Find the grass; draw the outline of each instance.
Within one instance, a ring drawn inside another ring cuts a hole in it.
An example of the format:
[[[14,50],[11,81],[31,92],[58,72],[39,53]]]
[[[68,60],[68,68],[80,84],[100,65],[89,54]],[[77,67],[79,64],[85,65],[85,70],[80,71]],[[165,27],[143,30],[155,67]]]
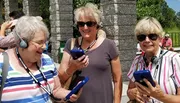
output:
[[[180,47],[180,28],[176,27],[172,27],[174,28],[164,28],[164,31],[167,33],[169,33],[173,43],[173,47]]]
[[[172,27],[174,28],[164,28],[164,31],[169,32],[180,32],[180,28],[176,27]]]

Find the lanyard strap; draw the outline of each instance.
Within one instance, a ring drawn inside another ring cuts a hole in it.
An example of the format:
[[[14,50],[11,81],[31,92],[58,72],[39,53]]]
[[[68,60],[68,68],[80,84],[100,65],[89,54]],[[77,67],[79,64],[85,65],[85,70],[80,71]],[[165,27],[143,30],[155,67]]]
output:
[[[86,52],[90,51],[88,50],[93,47],[97,40],[97,36],[96,35],[96,39],[90,43],[90,45],[85,49],[83,50]],[[82,47],[83,38],[82,38],[80,43],[79,48],[82,49],[82,48],[81,45]]]
[[[45,79],[45,81],[48,86],[49,91],[40,83],[29,69],[25,64],[22,59],[19,53],[17,47],[16,49],[16,53],[20,62],[28,74],[33,78],[34,82],[40,86],[46,93],[48,93],[49,96],[53,99],[58,101],[62,101],[60,100],[62,99],[54,97],[54,94],[53,96],[52,91],[46,77],[45,77],[44,73],[40,70],[38,64],[37,66],[37,62],[36,65],[43,78],[44,81]]]

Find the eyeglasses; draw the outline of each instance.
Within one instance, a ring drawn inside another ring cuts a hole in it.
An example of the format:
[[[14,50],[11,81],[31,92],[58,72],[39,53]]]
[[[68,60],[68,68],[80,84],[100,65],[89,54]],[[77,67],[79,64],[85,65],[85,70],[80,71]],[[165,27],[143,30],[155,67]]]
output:
[[[82,21],[78,22],[77,23],[78,27],[84,27],[85,25],[89,27],[91,27],[97,24],[98,23],[90,21],[86,22],[80,22]]]
[[[32,41],[33,44],[38,45],[38,47],[43,47],[45,43],[46,46],[46,42],[38,42]]]
[[[149,39],[154,41],[158,39],[156,38],[160,37],[156,34],[152,34],[146,35],[144,34],[139,34],[141,35],[137,35],[137,40],[141,42],[145,40],[147,35],[148,37]]]

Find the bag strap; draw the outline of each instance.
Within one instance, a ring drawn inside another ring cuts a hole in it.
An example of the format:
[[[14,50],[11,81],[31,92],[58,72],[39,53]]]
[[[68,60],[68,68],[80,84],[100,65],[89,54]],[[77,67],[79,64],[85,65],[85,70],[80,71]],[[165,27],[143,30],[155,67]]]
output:
[[[1,87],[0,94],[0,99],[1,101],[2,93],[6,79],[7,77],[9,64],[9,58],[7,53],[5,52],[3,52],[3,61],[2,74],[2,80],[1,85],[0,89]]]
[[[77,43],[79,46],[82,41],[82,37],[77,37],[79,38],[71,38],[71,45],[70,49],[71,51],[74,47],[76,43]]]
[[[70,84],[72,80],[72,76],[70,77],[69,78],[65,83],[63,87],[63,88],[68,89],[69,89]],[[76,38],[71,38],[71,43],[70,50],[72,50],[73,49],[75,44]]]
[[[70,49],[71,51],[74,47],[76,38],[71,38],[71,45]]]

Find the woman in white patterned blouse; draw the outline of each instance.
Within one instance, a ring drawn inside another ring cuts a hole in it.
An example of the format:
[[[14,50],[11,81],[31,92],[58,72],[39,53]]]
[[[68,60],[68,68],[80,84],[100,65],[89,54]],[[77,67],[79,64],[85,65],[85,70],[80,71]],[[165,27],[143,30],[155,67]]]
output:
[[[137,23],[135,30],[135,34],[139,43],[141,48],[145,53],[141,55],[137,55],[135,58],[127,75],[130,80],[127,92],[128,96],[131,100],[135,100],[141,103],[180,103],[180,54],[170,51],[164,50],[160,48],[159,44],[162,38],[163,29],[162,28],[160,24],[155,18],[151,17],[145,17]],[[135,82],[135,80],[133,76],[133,73],[139,70],[148,70],[150,71],[155,83],[155,87],[153,87],[147,79],[143,79],[143,80],[148,86],[149,87],[144,86],[139,83]]]

